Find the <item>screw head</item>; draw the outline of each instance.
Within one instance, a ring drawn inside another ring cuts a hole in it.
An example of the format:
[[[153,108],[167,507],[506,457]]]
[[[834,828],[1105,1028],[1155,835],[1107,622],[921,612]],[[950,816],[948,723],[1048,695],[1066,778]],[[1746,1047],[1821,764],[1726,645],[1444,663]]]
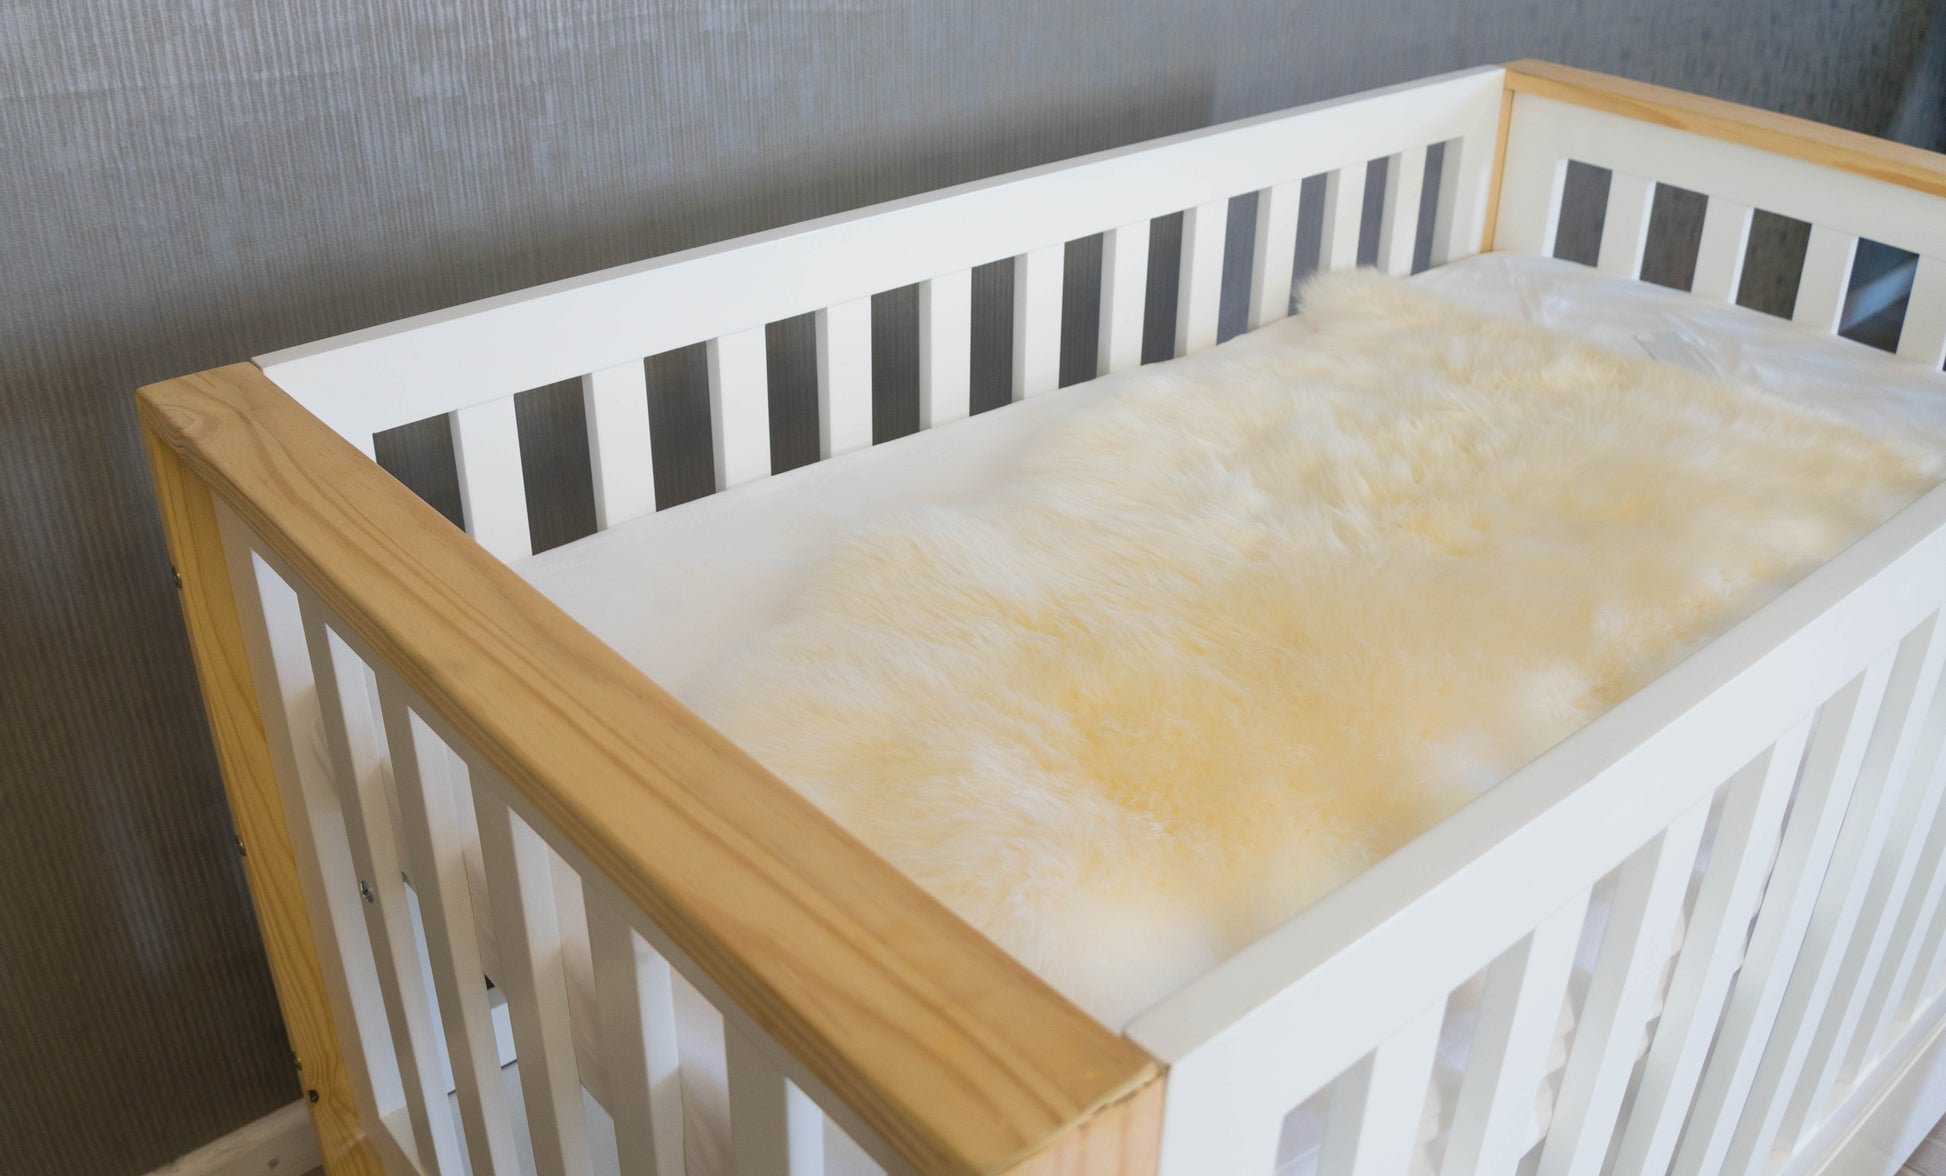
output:
[[[364,901],[370,903],[375,902],[375,896],[368,882],[360,879],[359,886],[359,891]]]

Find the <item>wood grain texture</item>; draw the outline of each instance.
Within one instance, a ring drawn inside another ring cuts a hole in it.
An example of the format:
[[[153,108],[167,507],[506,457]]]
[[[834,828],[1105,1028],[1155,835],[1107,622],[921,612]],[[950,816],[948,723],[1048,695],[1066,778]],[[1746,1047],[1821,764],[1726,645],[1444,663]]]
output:
[[[244,865],[271,972],[297,1064],[307,1091],[317,1092],[310,1111],[326,1166],[333,1176],[379,1175],[382,1169],[361,1128],[331,1015],[251,678],[210,489],[154,431],[143,433],[166,539],[180,582],[180,601],[235,829],[244,849]]]
[[[1007,1170],[1007,1176],[1154,1176],[1159,1147],[1165,1079],[1159,1075],[1121,1099],[1105,1107],[1047,1147]]]
[[[1939,196],[1946,196],[1946,156],[1837,127],[1655,85],[1531,59],[1524,59],[1507,64],[1506,85],[1510,92],[1534,94],[1821,164]]]
[[[144,422],[272,548],[299,577],[748,1013],[921,1173],[1002,1172],[1157,1076],[1154,1061],[1068,1003],[706,725],[277,389],[246,363],[143,388],[138,399]]]

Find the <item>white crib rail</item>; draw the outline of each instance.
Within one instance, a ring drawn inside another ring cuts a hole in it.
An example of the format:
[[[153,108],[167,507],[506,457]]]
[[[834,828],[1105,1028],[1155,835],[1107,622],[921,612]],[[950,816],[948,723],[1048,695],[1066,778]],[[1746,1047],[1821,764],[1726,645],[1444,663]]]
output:
[[[972,268],[1010,258],[1014,270],[1013,394],[1016,399],[1053,389],[1060,375],[1065,244],[1103,234],[1100,372],[1140,362],[1151,220],[1181,212],[1183,225],[1174,338],[1178,355],[1216,342],[1230,200],[1254,193],[1260,206],[1248,319],[1256,326],[1287,313],[1302,179],[1329,175],[1322,253],[1332,268],[1356,262],[1367,164],[1384,157],[1390,177],[1380,229],[1380,265],[1403,274],[1413,263],[1428,148],[1445,144],[1431,255],[1436,262],[1475,253],[1481,241],[1502,89],[1497,66],[1353,96],[991,179],[525,291],[260,357],[265,373],[338,432],[371,454],[376,432],[439,415],[450,417],[467,530],[494,554],[515,559],[531,549],[512,395],[569,379],[583,380],[600,528],[654,508],[647,425],[639,369],[645,357],[707,342],[718,489],[769,473],[764,324],[807,313],[817,314],[821,455],[828,456],[872,442],[870,296],[916,283],[921,286],[921,424],[928,427],[967,412]]]
[[[1440,1171],[1450,1175],[1510,1172],[1520,1158],[1589,888],[1619,868],[1602,944],[1539,1160],[1541,1173],[1601,1172],[1614,1146],[1618,1171],[1710,1172],[1729,1153],[1734,1171],[1764,1172],[1780,1122],[1792,1122],[1784,1153],[1819,1136],[1865,1000],[1902,1009],[1904,1030],[1874,1028],[1856,1073],[1895,1053],[1891,1039],[1936,1028],[1927,1017],[1942,952],[1936,875],[1915,889],[1907,862],[1931,839],[1930,868],[1940,866],[1935,830],[1900,827],[1901,854],[1879,853],[1898,815],[1936,810],[1941,630],[1937,616],[1946,596],[1946,489],[1936,490],[1648,688],[1289,923],[1137,1019],[1128,1035],[1171,1066],[1161,1165],[1165,1176],[1212,1171],[1269,1173],[1286,1113],[1331,1086],[1323,1172],[1402,1172],[1403,1152],[1371,1124],[1416,1129],[1428,1096],[1427,1025],[1455,989],[1484,968],[1487,986]],[[1717,830],[1667,996],[1633,1091],[1628,1081],[1707,813],[1718,800]],[[1882,925],[1929,926],[1925,962],[1874,998],[1886,954]],[[1838,977],[1851,987],[1845,1000],[1822,1001]],[[1868,893],[1886,904],[1861,915]]]

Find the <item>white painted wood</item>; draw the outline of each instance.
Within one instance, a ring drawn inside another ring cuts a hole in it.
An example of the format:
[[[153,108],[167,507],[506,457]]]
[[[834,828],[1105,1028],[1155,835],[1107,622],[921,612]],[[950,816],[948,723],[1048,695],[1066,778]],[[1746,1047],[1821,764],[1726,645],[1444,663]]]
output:
[[[656,504],[645,368],[639,359],[582,376],[582,387],[598,531],[656,510]]]
[[[1946,256],[1946,200],[1917,190],[1811,162],[1522,92],[1514,97],[1495,248],[1527,252],[1552,252],[1539,248],[1544,231],[1539,212],[1546,206],[1562,160],[1572,159],[1782,215],[1843,235],[1864,236],[1925,256]]]
[[[1251,291],[1248,322],[1251,330],[1290,314],[1302,182],[1291,181],[1266,188],[1258,192]]]
[[[1330,172],[1326,178],[1320,244],[1319,267],[1323,272],[1354,268],[1357,264],[1360,233],[1362,222],[1367,165],[1364,161],[1355,161]]]
[[[365,689],[366,665],[328,625],[323,607],[308,591],[299,597],[328,750],[344,811],[347,843],[359,881],[365,924],[376,967],[384,1013],[400,1075],[409,1124],[419,1151],[418,1166],[427,1173],[463,1173],[456,1128],[449,1111],[430,1005],[405,892],[405,882],[391,814],[392,805],[375,720]]]
[[[437,1004],[457,1092],[470,1169],[477,1176],[489,1173],[518,1174],[510,1116],[500,1078],[464,856],[466,839],[455,811],[453,791],[469,782],[450,778],[456,763],[440,737],[429,729],[409,700],[407,688],[386,668],[379,670],[381,704],[405,842],[407,874],[419,899]]]
[[[352,865],[344,845],[342,810],[328,776],[315,756],[299,752],[298,731],[308,732],[309,698],[314,686],[295,594],[288,581],[259,555],[255,534],[220,499],[215,503],[219,535],[278,796],[334,1024],[339,1027],[347,1083],[362,1122],[372,1123],[401,1098],[387,1030],[377,1016],[377,977],[358,911]]]
[[[1856,235],[1813,223],[1802,267],[1792,318],[1796,322],[1826,332],[1835,332],[1838,328],[1846,295],[1848,291],[1857,241]]]
[[[919,285],[920,428],[929,428],[970,415],[971,327],[971,271],[962,269],[928,279]]]
[[[1946,262],[1937,257],[1921,256],[1918,260],[1912,288],[1908,300],[1898,346],[1898,355],[1938,370],[1946,359]]]
[[[1719,302],[1734,302],[1739,292],[1754,212],[1750,206],[1712,197],[1707,203],[1691,289],[1693,294]]]
[[[593,274],[263,356],[268,375],[345,436],[375,431],[674,349],[1059,242],[1065,242],[1403,149],[1475,134],[1490,143],[1501,105],[1503,70],[1490,67],[1328,101],[997,177]],[[1468,173],[1481,180],[1491,170],[1492,152],[1468,153]]]
[[[1656,184],[1654,180],[1617,171],[1611,175],[1597,264],[1599,270],[1631,278],[1639,277],[1648,237]]]
[[[1103,242],[1097,371],[1099,376],[1141,365],[1151,228],[1150,220],[1143,220],[1104,231]]]
[[[1183,213],[1175,342],[1175,355],[1191,355],[1214,345],[1218,334],[1222,278],[1229,201],[1219,200],[1188,209]]]
[[[1440,184],[1429,256],[1431,266],[1437,266],[1479,253],[1485,227],[1485,210],[1491,178],[1489,171],[1472,166],[1474,159],[1494,157],[1498,125],[1489,123],[1466,137],[1447,140],[1444,145],[1440,176]]]
[[[866,297],[820,309],[815,314],[819,402],[820,456],[826,458],[872,445],[872,342],[871,299]]]
[[[1896,821],[1910,831],[1922,812],[1934,809],[1927,788],[1931,774],[1908,786],[1910,764],[1928,721],[1942,665],[1946,665],[1946,631],[1935,616],[1902,642],[1890,686],[1861,773],[1861,781],[1825,883],[1793,986],[1807,980],[1804,1012],[1796,1023],[1792,1051],[1801,1056],[1799,1075],[1778,1124],[1786,1129],[1781,1142],[1791,1150],[1814,1134],[1884,953],[1897,910],[1910,879],[1913,846],[1909,836],[1893,837]],[[1868,823],[1860,801],[1869,794],[1878,800]],[[1807,981],[1808,963],[1818,962],[1817,978]],[[1786,993],[1786,1012],[1794,1012],[1791,993]]]
[[[769,475],[771,468],[766,335],[762,325],[709,339],[706,347],[717,489],[722,490]]]
[[[1594,1176],[1601,1170],[1635,1063],[1644,1028],[1667,962],[1669,943],[1676,928],[1711,806],[1706,798],[1623,865],[1610,906],[1593,978],[1578,1022],[1540,1161],[1540,1176]]]
[[[1411,274],[1424,186],[1427,153],[1423,147],[1412,147],[1388,157],[1386,188],[1379,231],[1378,266],[1388,274],[1401,277]]]
[[[1721,1171],[1768,1044],[1817,901],[1820,887],[1857,784],[1869,737],[1890,677],[1894,657],[1886,653],[1824,705],[1814,729],[1793,810],[1741,968],[1693,1104],[1691,1125],[1682,1138],[1671,1169],[1682,1176]]]
[[[622,1171],[647,1176],[683,1176],[683,1106],[670,965],[607,904],[590,900],[587,915],[608,1089]]]
[[[1065,249],[1062,244],[1033,249],[1014,257],[1013,376],[1012,397],[1015,401],[1057,388],[1059,382]]]
[[[1848,1176],[1853,1173],[1893,1176],[1946,1111],[1946,1014],[1946,1010],[1934,1005],[1920,1020],[1903,1030],[1868,1082],[1850,1090],[1824,1129],[1778,1170],[1776,1176]]]
[[[821,1176],[823,1169],[823,1116],[815,1104],[777,1069],[763,1049],[742,1030],[726,1024],[725,1043],[728,1074],[733,1159],[736,1176]]]
[[[499,961],[493,981],[505,993],[520,1072],[531,1149],[539,1176],[581,1176],[589,1166],[589,1149],[574,1039],[569,1019],[568,990],[547,845],[499,798],[511,788],[484,763],[473,760],[468,767],[476,786],[475,803],[481,857],[488,885]]]
[[[1497,959],[1489,969],[1441,1167],[1442,1176],[1485,1176],[1512,1171],[1522,1152],[1523,1138],[1545,1070],[1547,1052],[1555,1031],[1586,912],[1588,896],[1585,892],[1544,919],[1534,931]]]
[[[322,1158],[307,1102],[301,1098],[151,1172],[148,1176],[301,1176],[322,1165]]]
[[[1614,1172],[1666,1172],[1736,971],[1742,961],[1751,918],[1755,916],[1811,730],[1807,717],[1732,778],[1685,939],[1628,1114],[1621,1126]]]
[[[520,559],[532,553],[515,406],[511,396],[453,411],[449,417],[466,530],[482,546],[502,560]]]
[[[1946,571],[1946,492],[1934,490],[1672,670],[1372,868],[1131,1022],[1126,1034],[1171,1068],[1162,1144],[1164,1176],[1198,1171],[1197,1157],[1254,1133],[1345,1071],[1406,1017],[1448,993],[1549,915],[1549,898],[1590,886],[1869,667],[1881,652],[1938,608]],[[1787,838],[1756,942],[1757,963],[1777,955],[1793,907],[1789,895],[1810,871],[1803,831]],[[1799,795],[1793,827],[1821,809],[1830,778]]]
[[[1372,1054],[1338,1079],[1331,1096],[1330,1115],[1318,1169],[1319,1176],[1402,1176],[1407,1170],[1417,1138],[1446,1009],[1443,1001],[1419,1013],[1379,1045]]]

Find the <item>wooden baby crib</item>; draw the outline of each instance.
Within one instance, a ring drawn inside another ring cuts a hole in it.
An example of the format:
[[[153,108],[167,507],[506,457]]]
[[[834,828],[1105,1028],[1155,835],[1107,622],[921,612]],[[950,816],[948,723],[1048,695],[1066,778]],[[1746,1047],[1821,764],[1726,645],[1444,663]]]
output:
[[[672,1176],[685,1166],[672,968],[722,1013],[733,1168],[741,1176],[817,1174],[833,1127],[889,1172],[1270,1174],[1288,1114],[1307,1103],[1327,1117],[1318,1171],[1372,1176],[1407,1172],[1448,994],[1484,971],[1485,992],[1439,1169],[1444,1174],[1891,1171],[1946,1106],[1946,822],[1939,819],[1946,737],[1946,490],[1933,491],[1679,666],[1435,828],[1115,1034],[1064,1000],[681,706],[507,567],[530,548],[513,394],[580,376],[600,528],[655,509],[643,357],[706,341],[718,487],[769,474],[764,323],[816,312],[821,450],[829,458],[871,443],[870,295],[919,284],[922,426],[967,415],[972,268],[1012,259],[1014,397],[1051,390],[1059,377],[1064,246],[1101,234],[1100,373],[1139,364],[1151,219],[1183,214],[1175,354],[1215,343],[1230,200],[1256,193],[1249,324],[1288,314],[1302,180],[1326,175],[1320,264],[1355,263],[1368,160],[1387,158],[1378,264],[1409,271],[1429,199],[1431,265],[1490,249],[1552,254],[1570,160],[1611,170],[1598,267],[1639,276],[1659,183],[1708,197],[1692,292],[1734,300],[1756,208],[1811,225],[1793,318],[1834,332],[1861,236],[1919,255],[1898,353],[1937,372],[1946,353],[1946,160],[1850,133],[1582,71],[1528,62],[1436,78],[1022,172],[526,291],[143,388],[139,409],[205,699],[274,976],[330,1172],[450,1173],[590,1171],[592,1104],[606,1110],[621,1171]],[[467,527],[464,535],[374,464],[375,433],[440,414],[451,420]],[[1614,885],[1599,955],[1542,1142],[1522,1137],[1592,889]],[[517,1140],[482,976],[505,994],[526,1126]],[[323,717],[328,763],[304,754],[311,699]],[[1677,924],[1686,927],[1658,1017],[1649,1013]],[[1712,848],[1689,893],[1707,824]]]

